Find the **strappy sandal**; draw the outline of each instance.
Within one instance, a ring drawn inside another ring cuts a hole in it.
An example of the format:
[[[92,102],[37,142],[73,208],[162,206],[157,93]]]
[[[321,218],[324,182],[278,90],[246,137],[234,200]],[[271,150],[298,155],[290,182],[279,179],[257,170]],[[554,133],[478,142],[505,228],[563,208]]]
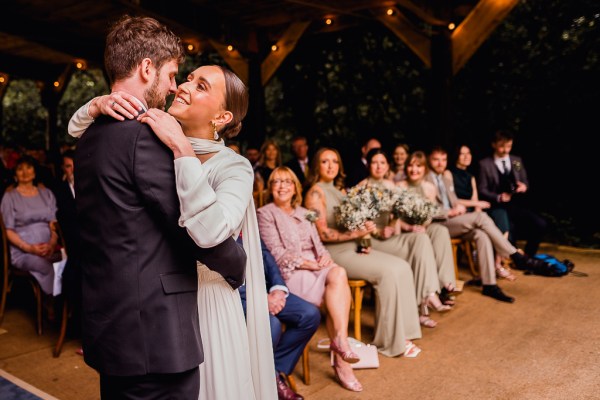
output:
[[[418,355],[422,350],[413,343],[412,341],[406,340],[406,344],[405,349],[403,356],[407,358],[414,358],[418,356]]]
[[[420,324],[425,327],[431,328],[435,328],[437,326],[437,322],[432,319],[427,315],[420,315],[419,318]]]
[[[518,278],[511,272],[513,271],[509,269],[511,268],[504,268],[506,267],[500,265],[499,267],[497,264],[496,269],[496,273],[497,277],[505,279],[508,281],[514,281]]]

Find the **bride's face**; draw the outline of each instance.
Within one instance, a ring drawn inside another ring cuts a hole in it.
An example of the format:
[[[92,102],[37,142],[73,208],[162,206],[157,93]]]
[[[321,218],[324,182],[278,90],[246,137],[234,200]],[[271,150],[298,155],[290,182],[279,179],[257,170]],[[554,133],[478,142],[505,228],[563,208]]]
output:
[[[224,108],[226,91],[225,86],[225,78],[222,72],[218,67],[212,66],[204,66],[197,69],[188,75],[187,81],[179,85],[175,98],[168,112],[176,118],[183,126],[186,135],[190,136],[213,139],[213,130],[211,126],[211,121],[216,123],[218,128],[223,125],[222,117],[225,112]]]

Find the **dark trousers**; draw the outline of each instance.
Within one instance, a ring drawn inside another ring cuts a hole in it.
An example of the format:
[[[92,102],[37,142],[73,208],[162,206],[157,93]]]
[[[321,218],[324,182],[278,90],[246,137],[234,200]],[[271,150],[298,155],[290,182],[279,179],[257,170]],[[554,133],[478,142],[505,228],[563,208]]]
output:
[[[533,256],[537,253],[540,244],[547,229],[547,221],[540,216],[526,207],[519,204],[512,204],[512,202],[504,205],[487,210],[488,213],[502,232],[506,232],[506,221],[509,221],[509,239],[514,246],[517,240],[522,240],[526,241],[524,251],[528,256]]]
[[[286,300],[285,307],[276,316],[270,315],[271,332],[273,344],[276,371],[285,373],[287,375],[291,374],[295,366],[303,352],[304,348],[310,340],[320,325],[321,315],[319,309],[312,304],[291,293],[290,293]],[[285,331],[282,331],[282,322],[286,326]]]
[[[198,367],[181,373],[163,374],[150,374],[139,376],[129,376],[125,377],[100,374],[100,381],[101,399],[106,400],[198,400],[200,384],[200,376]]]

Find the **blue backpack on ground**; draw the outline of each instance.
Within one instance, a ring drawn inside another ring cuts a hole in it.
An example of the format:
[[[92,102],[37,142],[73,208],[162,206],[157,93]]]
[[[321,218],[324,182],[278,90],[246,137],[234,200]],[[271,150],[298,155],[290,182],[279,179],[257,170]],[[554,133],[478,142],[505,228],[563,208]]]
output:
[[[544,263],[540,263],[534,268],[526,272],[526,273],[544,276],[553,277],[560,277],[572,272],[575,266],[570,260],[566,259],[562,261],[551,255],[541,253],[534,256],[537,259],[544,261]]]

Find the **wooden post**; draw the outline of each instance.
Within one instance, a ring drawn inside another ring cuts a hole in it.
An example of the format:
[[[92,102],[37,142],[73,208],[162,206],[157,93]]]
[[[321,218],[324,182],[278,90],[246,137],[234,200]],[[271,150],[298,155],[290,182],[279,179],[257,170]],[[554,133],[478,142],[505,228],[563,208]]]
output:
[[[453,117],[452,86],[453,77],[452,70],[452,46],[450,32],[446,27],[440,27],[437,33],[432,37],[431,54],[432,65],[431,94],[431,135],[429,146],[434,145],[442,145],[446,150],[450,151],[454,140]]]

